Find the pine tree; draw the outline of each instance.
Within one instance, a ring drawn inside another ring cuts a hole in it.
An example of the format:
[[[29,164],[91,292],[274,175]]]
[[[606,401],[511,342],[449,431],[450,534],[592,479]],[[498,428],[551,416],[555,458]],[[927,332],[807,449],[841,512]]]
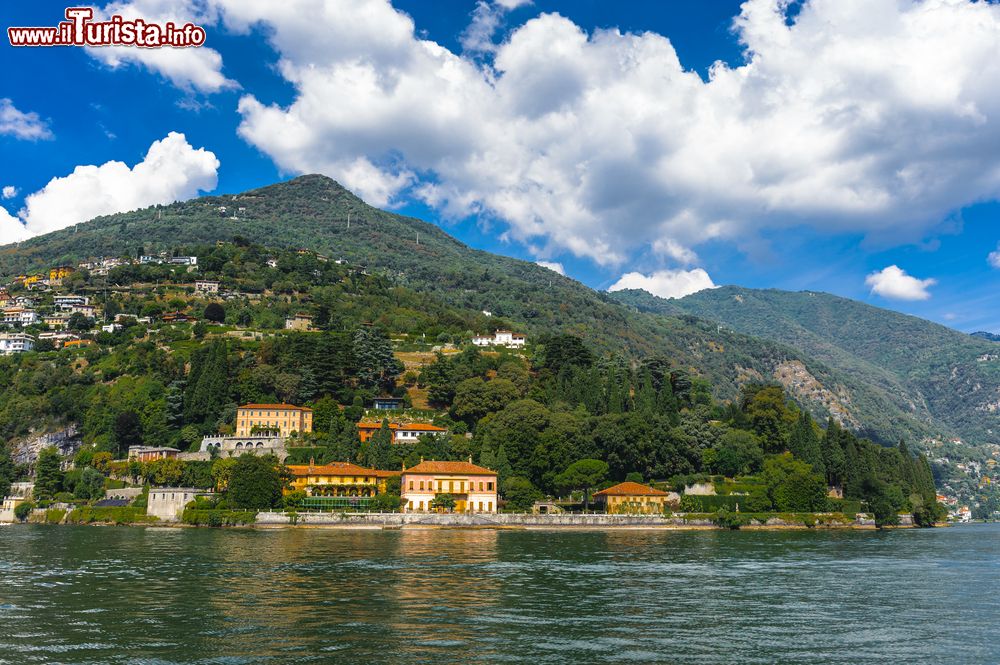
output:
[[[789,449],[795,457],[811,465],[814,471],[825,477],[825,467],[820,440],[816,433],[811,416],[807,412],[802,411],[789,439]]]

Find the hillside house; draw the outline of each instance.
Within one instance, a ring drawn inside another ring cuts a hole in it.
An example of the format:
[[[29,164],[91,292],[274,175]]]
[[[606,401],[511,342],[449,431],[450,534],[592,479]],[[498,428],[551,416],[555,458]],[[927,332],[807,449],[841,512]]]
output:
[[[508,330],[496,330],[493,336],[476,336],[472,338],[472,343],[477,346],[483,347],[494,346],[503,346],[509,348],[522,348],[526,343],[526,339],[525,335]]]
[[[300,331],[311,331],[313,328],[313,317],[309,314],[300,312],[291,317],[285,319],[285,329]]]
[[[195,292],[203,294],[218,294],[221,282],[213,280],[196,280],[195,285]]]
[[[388,424],[392,437],[392,444],[416,443],[421,435],[444,435],[448,433],[448,429],[425,423],[393,423]],[[366,443],[381,427],[381,423],[375,422],[358,422],[358,426],[360,440]]]
[[[9,307],[3,310],[3,323],[9,325],[15,325],[26,326],[36,324],[39,320],[38,314],[34,310],[21,307]]]
[[[35,345],[35,338],[25,333],[0,333],[0,354],[4,355],[32,351]]]
[[[270,431],[275,432],[282,436],[287,436],[294,432],[304,433],[312,431],[312,409],[289,404],[248,404],[238,407],[236,422],[236,437],[248,437],[259,431]]]
[[[50,329],[57,330],[63,330],[67,328],[69,319],[69,316],[63,315],[47,315],[42,318],[42,320]]]
[[[69,309],[75,306],[82,306],[89,305],[90,301],[89,297],[80,295],[68,294],[66,295],[57,295],[53,296],[54,306],[62,311],[69,311]]]

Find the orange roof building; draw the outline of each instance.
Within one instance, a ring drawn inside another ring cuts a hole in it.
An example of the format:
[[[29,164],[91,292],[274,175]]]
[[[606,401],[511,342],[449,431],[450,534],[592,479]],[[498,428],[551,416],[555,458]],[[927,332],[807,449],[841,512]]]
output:
[[[407,512],[419,512],[441,510],[434,499],[442,495],[449,495],[454,501],[454,512],[483,513],[495,513],[498,507],[497,486],[497,475],[495,471],[474,464],[470,461],[423,461],[401,473],[401,494],[403,510]]]
[[[604,506],[605,512],[619,514],[656,514],[663,513],[665,508],[677,500],[676,495],[638,483],[627,481],[597,492],[593,496],[596,504]]]
[[[262,431],[276,432],[281,436],[287,436],[294,432],[312,432],[312,412],[310,408],[287,404],[245,404],[237,408],[236,427],[236,437],[247,437]]]
[[[392,423],[387,424],[392,434],[392,444],[417,443],[421,435],[431,434],[440,435],[447,434],[448,429],[425,423]],[[382,427],[380,422],[359,422],[357,425],[361,442],[366,442]]]
[[[293,477],[291,484],[292,490],[303,490],[310,496],[345,496],[370,497],[385,491],[387,478],[400,475],[400,471],[387,471],[367,468],[348,462],[333,462],[323,465],[287,465]]]

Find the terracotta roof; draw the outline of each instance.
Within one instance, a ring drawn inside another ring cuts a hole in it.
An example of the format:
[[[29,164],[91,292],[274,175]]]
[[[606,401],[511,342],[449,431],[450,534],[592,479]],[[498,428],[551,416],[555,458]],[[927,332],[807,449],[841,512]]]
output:
[[[378,470],[366,468],[349,462],[332,462],[324,465],[288,465],[288,468],[294,476],[324,475],[351,476],[378,476],[386,472]]]
[[[425,423],[408,423],[404,424],[390,423],[388,426],[390,430],[399,430],[443,432],[448,429]],[[359,429],[380,429],[382,423],[360,422],[357,425]]]
[[[594,496],[667,496],[668,493],[645,485],[633,482],[623,482],[594,494]]]
[[[404,469],[402,473],[456,474],[473,475],[488,475],[495,476],[496,472],[474,464],[464,461],[421,461],[420,463],[408,469]]]
[[[289,404],[246,404],[238,407],[240,409],[261,409],[284,410],[312,411],[312,409]]]

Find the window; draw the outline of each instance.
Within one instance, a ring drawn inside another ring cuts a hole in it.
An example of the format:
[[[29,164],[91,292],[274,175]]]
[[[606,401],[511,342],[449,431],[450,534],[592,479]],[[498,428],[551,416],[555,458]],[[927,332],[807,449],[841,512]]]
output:
[[[492,482],[487,482],[487,491],[493,491],[494,489],[494,483]]]
[[[409,482],[409,489],[411,492],[414,488],[414,482],[415,481],[411,480]]]
[[[454,488],[454,482],[452,481],[448,481],[448,489],[449,493],[452,493]]]
[[[492,512],[493,510],[493,504],[492,502],[488,502],[487,506],[487,510],[488,512]]]
[[[481,513],[483,510],[483,502],[481,501],[479,502],[478,503],[478,509]]]
[[[480,481],[479,484],[479,490],[480,492],[484,491],[484,485],[483,481]]]

